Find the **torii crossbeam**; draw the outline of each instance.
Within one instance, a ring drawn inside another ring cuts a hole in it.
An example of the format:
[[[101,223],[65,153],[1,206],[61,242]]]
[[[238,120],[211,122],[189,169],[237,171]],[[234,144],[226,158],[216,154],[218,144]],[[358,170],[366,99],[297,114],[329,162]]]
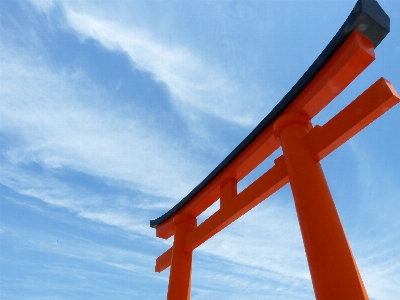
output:
[[[157,258],[155,270],[159,273],[170,266],[170,273],[167,300],[190,300],[190,287],[193,250],[288,183],[291,187],[293,195],[315,294],[317,299],[368,299],[363,283],[332,198],[319,161],[341,145],[399,102],[399,96],[389,82],[383,78],[378,80],[323,126],[311,126],[311,119],[329,103],[357,77],[375,59],[374,50],[389,32],[390,19],[375,0],[358,0],[353,10],[338,32],[316,60],[287,94],[261,122],[207,177],[173,208],[157,219],[150,221],[150,226],[156,229],[157,237],[167,239],[174,235],[173,246]],[[280,146],[283,154],[275,160],[275,165],[241,192],[237,194],[237,183],[274,152]],[[197,227],[196,218],[219,198],[221,208]]]

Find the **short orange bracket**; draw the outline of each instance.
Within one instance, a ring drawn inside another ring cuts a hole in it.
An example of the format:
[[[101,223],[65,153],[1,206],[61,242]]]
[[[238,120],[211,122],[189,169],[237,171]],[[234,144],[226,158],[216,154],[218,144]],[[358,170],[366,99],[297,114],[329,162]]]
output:
[[[230,178],[221,184],[220,189],[220,206],[222,210],[228,209],[230,205],[232,200],[237,196],[237,182],[236,178]]]
[[[216,212],[187,235],[185,246],[185,250],[194,249],[227,226],[271,195],[285,185],[288,181],[285,166],[283,161],[278,160],[275,165],[235,197],[231,199],[228,206],[221,205],[221,209]]]

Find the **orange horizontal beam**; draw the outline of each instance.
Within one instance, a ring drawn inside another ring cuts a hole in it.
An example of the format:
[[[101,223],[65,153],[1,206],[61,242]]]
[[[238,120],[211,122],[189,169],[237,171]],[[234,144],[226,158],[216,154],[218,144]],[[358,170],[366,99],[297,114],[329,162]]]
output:
[[[296,112],[305,114],[311,119],[328,104],[362,72],[374,59],[374,46],[372,42],[355,30],[346,41],[307,87],[285,111],[283,114]],[[277,149],[279,144],[273,135],[273,130],[271,126],[261,134],[226,168],[209,184],[190,201],[180,212],[197,217],[199,215],[219,198],[220,184],[230,178],[235,178],[238,182],[242,179]],[[172,221],[168,220],[156,227],[156,236],[162,238],[166,239],[170,237],[174,234]]]
[[[276,160],[275,165],[235,197],[230,200],[229,205],[221,205],[221,208],[192,231],[188,235],[186,238],[185,247],[186,250],[193,250],[214,235],[220,231],[264,200],[282,187],[288,182],[288,178],[286,172],[285,164],[282,156]]]
[[[399,102],[399,96],[388,80],[381,78],[372,85],[352,102],[325,124],[321,127],[316,125],[306,137],[312,156],[317,160],[321,160],[371,123]]]
[[[171,265],[172,257],[172,249],[173,249],[172,247],[170,248],[156,259],[156,262],[155,271],[160,273]]]

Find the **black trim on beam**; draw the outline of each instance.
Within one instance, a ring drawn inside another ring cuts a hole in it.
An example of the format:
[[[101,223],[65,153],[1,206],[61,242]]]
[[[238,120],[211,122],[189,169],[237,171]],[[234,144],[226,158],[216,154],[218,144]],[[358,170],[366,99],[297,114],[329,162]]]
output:
[[[281,114],[300,94],[317,75],[328,62],[353,31],[357,30],[374,43],[375,49],[390,31],[390,19],[380,6],[376,0],[358,0],[352,11],[340,29],[319,56],[294,86],[272,110],[240,144],[197,186],[185,197],[166,213],[158,218],[150,221],[150,227],[154,228],[172,217],[187,204],[203,189],[210,183],[231,163],[268,127],[278,118]]]

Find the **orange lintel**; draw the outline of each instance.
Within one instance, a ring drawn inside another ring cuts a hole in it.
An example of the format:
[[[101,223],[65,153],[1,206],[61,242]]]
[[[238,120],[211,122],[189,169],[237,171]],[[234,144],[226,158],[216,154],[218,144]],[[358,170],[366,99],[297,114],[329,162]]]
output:
[[[317,160],[321,160],[367,126],[369,124],[378,118],[399,102],[399,97],[390,83],[386,79],[381,78],[372,85],[352,102],[325,124],[321,127],[316,125],[306,137],[312,156]]]
[[[371,41],[355,30],[351,35],[330,60],[301,94],[297,98],[283,113],[300,112],[307,115],[312,118],[329,103],[362,72],[374,59],[374,47]],[[182,212],[196,217],[219,198],[219,188],[220,184],[229,178],[235,177],[238,182],[242,179],[280,146],[274,137],[272,126],[270,126],[253,142],[226,168],[204,189],[191,200],[182,210]],[[172,220],[170,219],[161,224],[156,227],[156,236],[162,238],[167,239],[174,234]]]
[[[172,255],[172,249],[173,249],[172,247],[170,248],[156,259],[156,262],[155,271],[160,273],[171,265]]]

